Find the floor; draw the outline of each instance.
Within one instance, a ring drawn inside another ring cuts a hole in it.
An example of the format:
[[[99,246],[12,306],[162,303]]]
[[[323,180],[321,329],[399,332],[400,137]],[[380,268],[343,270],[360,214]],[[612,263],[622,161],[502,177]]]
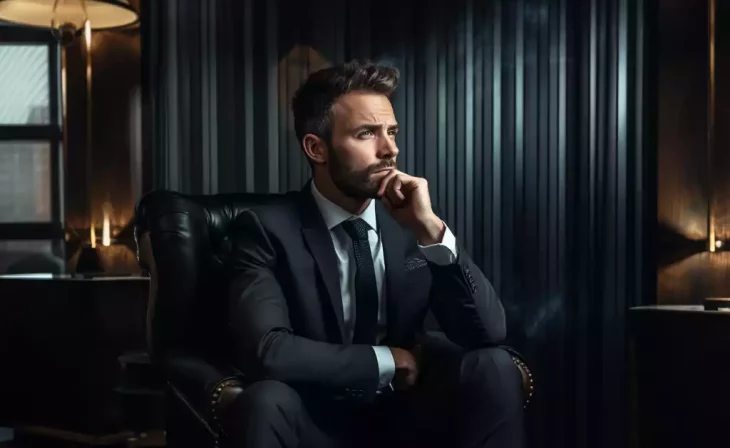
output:
[[[72,442],[57,439],[34,437],[14,437],[13,431],[6,428],[0,428],[0,448],[89,448],[95,446],[103,446],[96,444],[92,445]],[[142,437],[131,437],[125,441],[118,443],[102,443],[105,448],[131,448],[154,447],[165,447],[164,432],[158,432],[156,431],[149,434],[143,434]]]
[[[14,434],[13,429],[0,427],[0,444],[6,443],[7,442],[13,440],[14,436]]]

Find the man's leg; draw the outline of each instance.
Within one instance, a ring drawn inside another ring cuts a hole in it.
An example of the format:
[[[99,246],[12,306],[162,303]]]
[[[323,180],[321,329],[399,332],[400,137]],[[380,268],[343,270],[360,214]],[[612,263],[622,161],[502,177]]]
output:
[[[297,391],[282,382],[265,380],[246,387],[233,405],[227,417],[228,436],[229,442],[227,446],[241,448],[326,448],[338,446],[335,435],[325,433],[313,420],[313,415],[308,409]]]
[[[523,400],[520,372],[505,349],[488,348],[467,352],[444,338],[429,338],[423,345],[420,359],[421,371],[419,381],[413,389],[399,397],[395,396],[396,403],[393,410],[409,416],[406,420],[407,428],[401,427],[399,432],[404,435],[403,444],[420,443],[424,446],[444,446],[468,448],[522,448],[526,445],[523,424]]]
[[[461,398],[462,414],[460,415],[464,447],[504,448],[521,448],[525,446],[524,420],[523,409],[524,401],[521,375],[508,352],[499,348],[487,348],[469,352],[463,357],[461,365],[460,387],[463,391]]]

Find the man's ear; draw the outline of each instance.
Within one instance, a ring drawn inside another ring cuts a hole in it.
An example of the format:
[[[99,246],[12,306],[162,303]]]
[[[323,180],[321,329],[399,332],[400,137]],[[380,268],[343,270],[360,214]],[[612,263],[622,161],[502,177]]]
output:
[[[302,140],[302,147],[306,155],[311,162],[317,164],[323,164],[327,162],[327,146],[322,138],[313,134],[306,134]]]

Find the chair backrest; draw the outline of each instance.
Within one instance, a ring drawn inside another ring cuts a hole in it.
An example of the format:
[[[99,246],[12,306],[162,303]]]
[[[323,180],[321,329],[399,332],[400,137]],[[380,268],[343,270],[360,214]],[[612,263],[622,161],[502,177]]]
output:
[[[150,354],[155,357],[178,351],[196,353],[209,359],[227,359],[230,354],[230,344],[228,338],[228,311],[230,275],[228,264],[231,248],[230,234],[237,217],[245,210],[253,206],[284,200],[285,194],[225,194],[202,196],[192,196],[164,190],[159,190],[146,194],[136,206],[134,232],[137,243],[137,256],[141,268],[150,274],[150,291],[147,318],[147,343]]]

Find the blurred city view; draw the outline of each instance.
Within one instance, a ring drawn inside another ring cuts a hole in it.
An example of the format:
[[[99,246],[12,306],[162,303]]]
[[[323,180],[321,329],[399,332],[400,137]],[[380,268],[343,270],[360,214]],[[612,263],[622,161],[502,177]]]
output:
[[[0,141],[0,222],[6,223],[25,222],[47,222],[51,220],[51,161],[50,146],[48,142],[16,141]],[[2,45],[0,49],[0,126],[12,125],[46,125],[50,123],[48,60],[48,49],[43,46],[17,45]]]
[[[0,223],[46,223],[52,220],[51,145],[46,141],[10,140],[2,139],[0,143]],[[0,128],[11,129],[24,126],[50,124],[49,63],[48,46],[30,45],[2,44],[0,48]],[[50,251],[50,241],[6,240],[0,234],[0,266],[10,261],[2,259],[17,251]]]

